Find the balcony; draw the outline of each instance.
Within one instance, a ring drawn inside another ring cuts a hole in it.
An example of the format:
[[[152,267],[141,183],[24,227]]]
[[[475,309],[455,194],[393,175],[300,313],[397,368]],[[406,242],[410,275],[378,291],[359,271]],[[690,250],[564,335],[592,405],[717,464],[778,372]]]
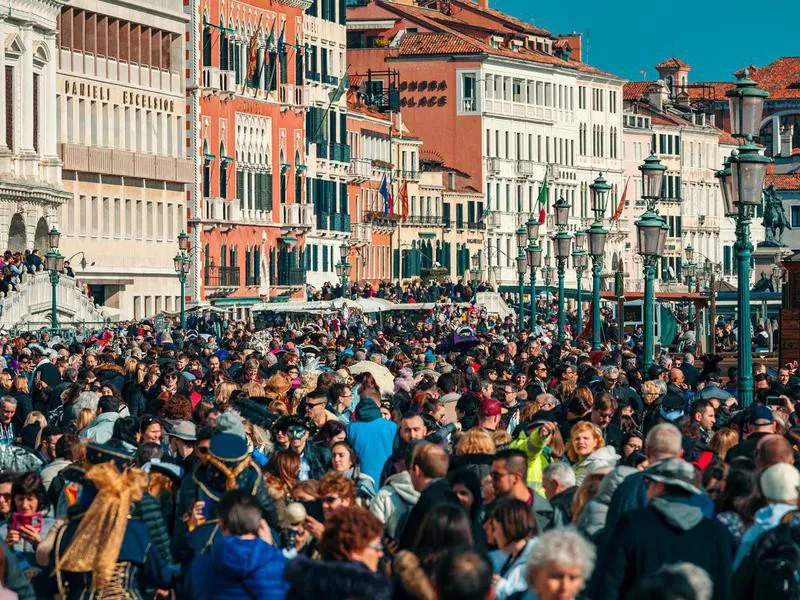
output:
[[[331,215],[331,225],[330,229],[333,231],[350,233],[351,229],[350,216],[345,214],[337,214],[339,213]]]
[[[405,223],[409,225],[426,226],[444,226],[444,221],[443,217],[430,215],[409,215],[405,221]]]
[[[402,216],[392,213],[386,213],[382,211],[365,211],[363,221],[371,224],[377,227],[387,227],[391,228],[396,227]]]
[[[338,86],[339,82],[339,78],[335,76],[328,74],[322,74],[321,79],[322,83],[331,85]]]
[[[328,159],[329,155],[329,146],[324,143],[316,143],[316,155],[318,159]]]
[[[534,176],[535,162],[528,160],[516,160],[516,172],[519,177],[530,177]]]
[[[551,122],[555,120],[555,113],[552,107],[539,106],[499,99],[487,98],[483,102],[484,111],[488,113],[526,118],[531,119]],[[569,116],[565,120],[571,121],[573,118],[573,113],[569,111],[563,111]]]
[[[289,268],[287,269],[278,269],[278,274],[276,284],[278,286],[303,286],[306,282],[306,271],[302,268]]]
[[[220,90],[220,70],[216,67],[205,67],[204,65],[202,72],[202,94],[206,96],[210,95]]]
[[[295,107],[302,107],[304,104],[305,94],[304,89],[305,89],[303,85],[295,85],[294,90],[294,103]]]
[[[348,170],[348,174],[350,175],[352,181],[356,182],[365,181],[371,178],[372,170],[372,164],[371,160],[362,158],[353,158],[350,162]]]
[[[281,221],[283,226],[295,229],[301,228],[310,229],[313,225],[313,206],[310,204],[283,204],[281,207]]]
[[[720,221],[719,217],[702,215],[686,215],[682,217],[682,228],[685,230],[718,230],[720,226]]]
[[[486,223],[484,221],[480,221],[476,222],[467,222],[467,229],[471,231],[485,231],[486,227]]]
[[[205,267],[204,278],[204,285],[208,288],[238,288],[240,285],[240,271],[239,267],[233,267],[209,265]]]
[[[401,180],[412,181],[419,181],[419,172],[415,170],[408,170],[404,169],[402,170],[398,170],[398,176]]]
[[[330,143],[330,159],[334,161],[348,163],[350,162],[350,147],[348,144],[334,143]]]
[[[559,182],[577,182],[577,170],[575,169],[568,168],[557,166],[555,169],[555,180]]]
[[[496,229],[502,227],[502,215],[498,212],[490,212],[486,219],[486,228],[491,229]]]
[[[319,82],[321,78],[319,73],[316,72],[306,71],[305,75],[306,79],[310,80],[311,81]]]
[[[370,244],[372,240],[372,225],[367,223],[351,223],[351,235],[350,240],[352,244],[359,246],[366,246]]]

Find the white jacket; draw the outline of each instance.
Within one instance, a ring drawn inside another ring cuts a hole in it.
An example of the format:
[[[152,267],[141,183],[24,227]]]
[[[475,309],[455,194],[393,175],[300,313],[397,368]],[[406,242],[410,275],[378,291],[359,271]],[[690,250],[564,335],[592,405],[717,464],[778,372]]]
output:
[[[407,470],[388,477],[383,487],[378,491],[369,508],[370,512],[383,522],[385,526],[385,534],[392,539],[398,540],[399,530],[404,524],[408,515],[413,507],[418,501],[420,494],[413,486],[410,475]]]

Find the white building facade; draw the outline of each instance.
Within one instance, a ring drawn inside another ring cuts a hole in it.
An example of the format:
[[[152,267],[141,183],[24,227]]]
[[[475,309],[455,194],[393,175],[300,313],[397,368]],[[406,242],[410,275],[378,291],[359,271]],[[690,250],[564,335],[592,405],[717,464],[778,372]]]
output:
[[[57,60],[56,39],[57,23],[62,4],[56,1],[21,2],[13,0],[4,9],[0,23],[0,36],[5,48],[0,55],[0,111],[4,116],[0,121],[0,248],[18,252],[37,249],[43,254],[47,249],[47,231],[53,226],[60,226],[60,207],[68,202],[70,195],[61,184],[61,161],[57,153],[56,68]]]
[[[136,5],[121,2],[77,0],[60,9],[57,48],[53,56],[58,65],[57,84],[54,90],[51,133],[63,162],[63,182],[73,197],[60,207],[59,217],[62,234],[61,253],[74,258],[71,265],[97,302],[118,311],[120,319],[140,318],[178,309],[180,291],[172,260],[177,251],[177,235],[186,228],[185,184],[195,179],[192,164],[185,156],[184,19],[180,0],[146,0]],[[85,258],[86,269],[79,268]]]

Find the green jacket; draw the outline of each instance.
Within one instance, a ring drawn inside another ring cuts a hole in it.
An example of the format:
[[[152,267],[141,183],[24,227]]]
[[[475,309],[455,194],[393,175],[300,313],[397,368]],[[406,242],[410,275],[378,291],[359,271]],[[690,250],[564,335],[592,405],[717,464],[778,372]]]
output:
[[[542,485],[543,471],[551,462],[549,447],[539,433],[539,427],[532,431],[529,437],[525,431],[521,432],[518,438],[510,443],[509,448],[522,451],[526,454],[527,460],[527,483],[532,489],[543,497],[545,497],[544,489]]]

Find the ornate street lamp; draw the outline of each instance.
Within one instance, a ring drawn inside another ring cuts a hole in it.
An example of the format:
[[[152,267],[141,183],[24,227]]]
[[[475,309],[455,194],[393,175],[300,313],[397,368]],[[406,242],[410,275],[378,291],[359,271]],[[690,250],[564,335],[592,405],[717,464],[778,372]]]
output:
[[[554,238],[554,247],[557,264],[558,286],[559,291],[558,302],[558,338],[559,342],[563,342],[565,338],[565,288],[564,284],[566,264],[570,255],[572,235],[565,230],[568,223],[570,206],[569,202],[562,197],[557,200],[554,206],[555,212],[555,224],[558,230]]]
[[[530,270],[530,294],[531,298],[530,317],[530,326],[532,331],[535,326],[536,314],[536,269],[541,266],[542,258],[542,249],[539,243],[539,232],[540,224],[537,218],[532,214],[530,214],[526,226],[528,238],[528,246],[526,249],[526,253]]]
[[[611,188],[601,173],[590,186],[592,210],[595,216],[595,221],[587,231],[589,243],[589,253],[592,258],[593,288],[592,316],[593,322],[593,330],[592,347],[595,351],[600,350],[601,343],[600,308],[601,275],[605,245],[608,232],[603,226],[603,220],[606,214],[607,200],[607,195]]]
[[[576,336],[582,332],[583,328],[582,295],[582,276],[588,264],[588,256],[585,249],[586,236],[586,232],[576,232],[574,237],[572,254],[573,266],[576,272],[576,298],[577,302],[576,313]]]
[[[479,283],[480,279],[480,257],[476,254],[471,257],[472,266],[470,270],[471,280],[472,281],[473,293],[477,293],[477,287]]]
[[[739,346],[737,355],[739,400],[745,409],[753,403],[752,352],[752,323],[750,315],[750,264],[753,248],[750,238],[750,222],[761,203],[764,180],[770,159],[760,153],[761,148],[753,142],[760,130],[764,104],[768,95],[766,91],[758,89],[746,69],[738,77],[735,88],[726,92],[731,113],[732,135],[743,142],[729,160],[730,175],[718,173],[723,189],[723,198],[725,202],[725,214],[736,218],[736,232],[737,240],[734,246],[737,263],[737,297]]]
[[[49,272],[49,276],[51,287],[51,328],[54,333],[58,329],[57,308],[57,286],[60,279],[60,274],[63,269],[65,257],[59,251],[60,238],[61,233],[53,226],[48,234],[48,239],[49,249],[45,256],[45,265]]]
[[[694,250],[691,243],[684,248],[685,258],[685,263],[683,264],[681,269],[683,278],[685,279],[688,293],[692,293],[692,286],[694,282],[697,269],[697,266],[694,261]],[[690,323],[693,321],[693,303],[690,299],[689,303],[687,316]]]
[[[191,269],[191,260],[189,256],[189,235],[182,231],[178,236],[178,253],[173,259],[174,269],[180,282],[180,325],[182,329],[186,329],[185,296],[185,286],[188,274]]]
[[[524,305],[523,301],[524,291],[524,277],[527,267],[527,256],[523,248],[520,246],[516,259],[516,264],[518,276],[519,306],[519,317],[518,326],[521,330],[523,326],[524,320]]]
[[[643,369],[647,370],[653,363],[654,347],[654,279],[658,262],[663,254],[665,237],[662,232],[667,227],[663,218],[654,211],[646,210],[636,223],[638,243],[638,253],[643,257],[645,282],[644,307],[644,344]]]
[[[548,322],[551,316],[550,297],[550,288],[553,269],[549,264],[545,264],[541,269],[546,289],[546,298],[545,317]]]

